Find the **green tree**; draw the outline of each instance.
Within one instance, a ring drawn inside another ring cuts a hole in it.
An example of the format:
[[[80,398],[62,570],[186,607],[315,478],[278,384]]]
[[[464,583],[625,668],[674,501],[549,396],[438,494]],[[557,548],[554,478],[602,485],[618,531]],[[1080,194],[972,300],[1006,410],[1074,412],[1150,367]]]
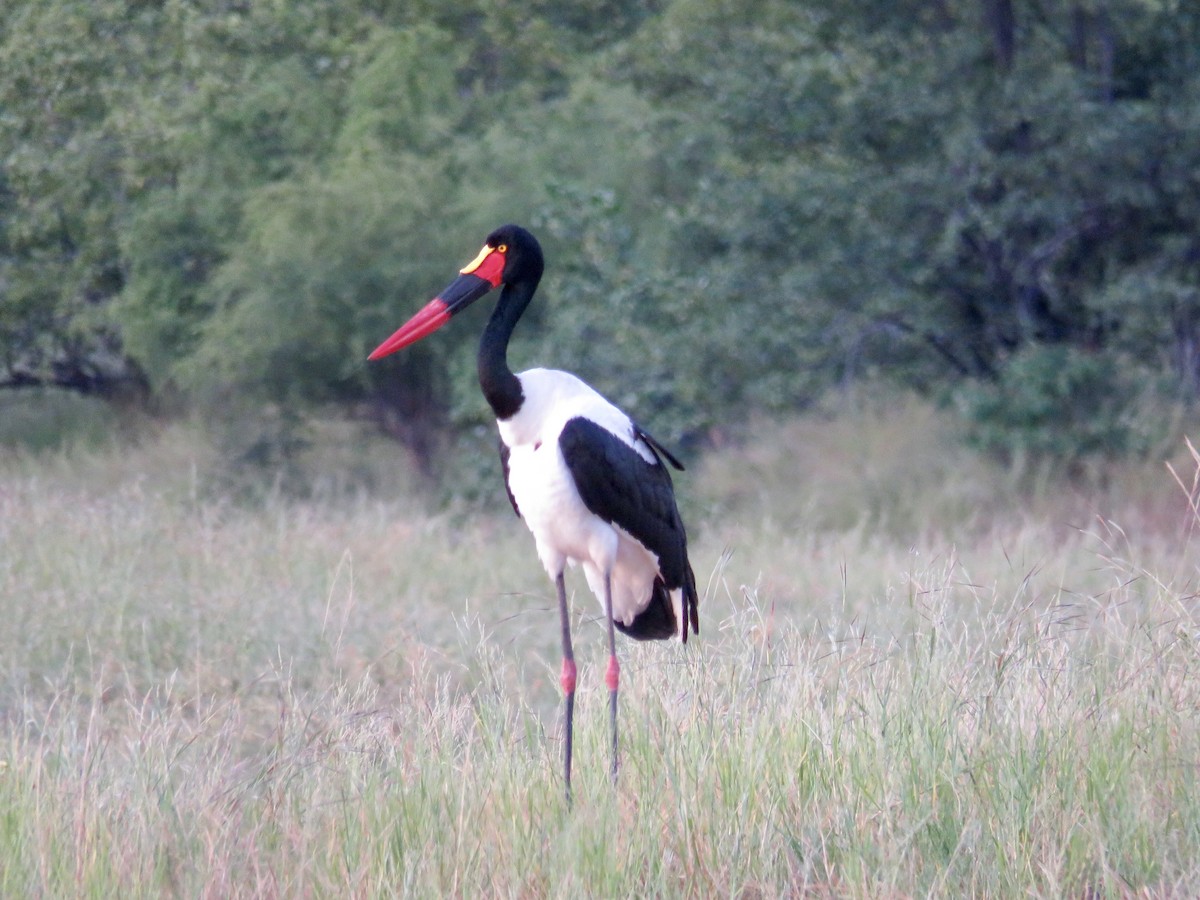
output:
[[[783,0],[588,0],[582,4],[339,0],[269,3],[18,0],[0,11],[0,384],[57,381],[95,390],[124,381],[197,398],[235,395],[299,413],[327,401],[370,415],[428,459],[444,426],[473,427],[487,416],[474,394],[469,323],[380,366],[364,366],[364,354],[441,285],[496,223],[525,221],[542,235],[550,263],[531,327],[519,330],[513,361],[572,367],[673,440],[753,412],[797,409],[835,385],[886,378],[957,400],[983,430],[1005,427],[1037,444],[1029,415],[1049,397],[1076,410],[1050,419],[1082,423],[1105,382],[1121,403],[1102,413],[1119,426],[1163,384],[1168,398],[1193,403],[1200,392],[1200,187],[1200,12],[1177,0],[1060,0],[1031,7],[1006,0],[849,0],[817,8]],[[1111,449],[1146,445],[1131,434]]]
[[[676,200],[679,249],[672,257],[707,273],[714,309],[734,307],[749,297],[766,297],[757,326],[742,330],[738,381],[776,388],[758,392],[751,405],[802,403],[815,387],[880,372],[932,392],[972,380],[1005,381],[1043,371],[1043,366],[1008,367],[1026,348],[1063,345],[1094,356],[1102,370],[1139,358],[1173,374],[1181,394],[1195,394],[1194,334],[1195,186],[1195,103],[1200,45],[1197,13],[1181,4],[1130,1],[1095,9],[1080,3],[1044,6],[1036,14],[1001,3],[888,4],[867,0],[817,12],[763,0],[745,11],[714,0],[679,0],[629,44],[621,72],[643,91],[716,132],[697,154],[692,144],[684,158],[698,189]],[[999,397],[1021,398],[1030,392],[1006,391]],[[1083,414],[1091,393],[1077,396]]]
[[[117,247],[116,229],[128,195],[120,139],[110,115],[124,101],[121,77],[131,64],[126,53],[143,26],[142,17],[111,0],[94,3],[16,4],[0,13],[0,199],[0,385],[57,384],[107,394],[141,387],[140,371],[122,354],[116,333],[103,322],[99,312],[124,286],[125,274]]]

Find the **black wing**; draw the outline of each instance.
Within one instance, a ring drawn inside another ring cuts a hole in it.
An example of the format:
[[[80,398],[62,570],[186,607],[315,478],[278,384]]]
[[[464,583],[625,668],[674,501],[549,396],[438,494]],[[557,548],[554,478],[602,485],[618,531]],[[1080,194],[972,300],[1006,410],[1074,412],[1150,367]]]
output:
[[[509,461],[511,451],[501,438],[498,442],[499,455],[502,465],[505,489],[506,493],[514,511],[519,518],[521,514],[510,486],[509,479],[510,470]]]
[[[698,597],[687,553],[686,533],[676,505],[670,474],[657,455],[660,451],[673,463],[677,462],[656,442],[646,441],[656,459],[651,463],[618,437],[589,419],[577,416],[565,425],[559,437],[560,449],[582,499],[589,510],[606,521],[622,528],[658,557],[661,583],[668,590],[683,589],[685,622],[679,633],[686,642],[689,621],[693,633],[698,633]],[[675,632],[637,634],[635,624],[625,631],[636,637],[666,637]],[[667,611],[648,608],[646,612],[657,619],[668,612],[673,626],[674,614],[668,603]],[[655,589],[647,602],[666,599],[661,591]],[[635,426],[634,437],[646,440],[648,436]]]

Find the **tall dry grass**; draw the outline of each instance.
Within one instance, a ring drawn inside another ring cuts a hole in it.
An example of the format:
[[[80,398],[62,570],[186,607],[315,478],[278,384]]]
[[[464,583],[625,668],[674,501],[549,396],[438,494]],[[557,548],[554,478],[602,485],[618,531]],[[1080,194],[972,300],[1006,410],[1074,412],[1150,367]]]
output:
[[[381,475],[373,492],[344,485],[297,501],[268,491],[248,503],[219,478],[213,448],[191,428],[174,428],[140,446],[4,458],[0,480],[0,896],[786,895],[853,896],[1193,896],[1200,892],[1200,667],[1196,613],[1199,460],[1184,447],[1172,466],[1115,468],[1088,486],[993,469],[956,449],[938,415],[916,404],[885,415],[760,427],[754,445],[715,452],[678,480],[694,536],[693,558],[705,591],[701,640],[683,646],[623,644],[622,775],[615,790],[607,783],[603,627],[580,578],[573,586],[581,668],[575,809],[561,802],[555,602],[523,527],[512,516],[440,511]]]

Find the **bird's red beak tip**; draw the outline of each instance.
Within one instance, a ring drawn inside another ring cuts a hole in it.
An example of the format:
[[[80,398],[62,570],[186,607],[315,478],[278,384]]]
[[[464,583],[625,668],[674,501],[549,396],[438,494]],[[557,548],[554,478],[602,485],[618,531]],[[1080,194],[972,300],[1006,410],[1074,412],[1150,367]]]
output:
[[[450,315],[447,305],[440,297],[431,301],[390,337],[369,354],[368,361],[374,361],[397,351],[427,336],[440,328],[449,321]]]

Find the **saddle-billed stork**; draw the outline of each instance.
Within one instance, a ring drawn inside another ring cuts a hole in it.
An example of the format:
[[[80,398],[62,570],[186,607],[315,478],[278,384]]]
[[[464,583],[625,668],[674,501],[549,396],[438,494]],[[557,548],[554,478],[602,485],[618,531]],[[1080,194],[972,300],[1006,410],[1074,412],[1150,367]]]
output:
[[[686,536],[664,460],[682,471],[680,462],[628,416],[573,374],[539,367],[514,375],[507,363],[507,347],[516,324],[533,297],[544,269],[543,251],[533,234],[517,225],[506,225],[493,232],[476,258],[460,271],[459,277],[368,356],[374,361],[428,336],[480,297],[503,285],[477,351],[480,388],[498,420],[501,456],[510,503],[532,532],[540,560],[556,586],[561,624],[565,731],[564,766],[566,797],[570,800],[574,694],[576,678],[564,577],[567,562],[581,564],[588,583],[605,610],[610,654],[606,675],[610,696],[613,780],[617,773],[617,702],[619,672],[613,627],[638,640],[678,638],[685,643],[690,630],[698,635],[698,594],[688,558]]]

